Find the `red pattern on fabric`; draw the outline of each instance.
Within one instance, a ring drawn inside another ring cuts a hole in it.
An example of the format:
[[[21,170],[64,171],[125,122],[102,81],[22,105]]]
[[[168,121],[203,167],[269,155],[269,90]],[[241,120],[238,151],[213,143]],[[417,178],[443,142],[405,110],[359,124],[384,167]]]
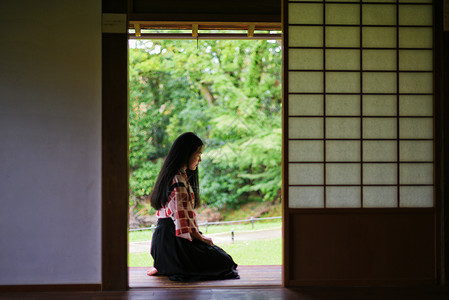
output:
[[[199,232],[198,226],[196,220],[196,214],[194,211],[194,193],[188,182],[187,177],[185,173],[179,173],[173,178],[172,185],[176,183],[183,183],[185,187],[181,186],[176,186],[169,196],[169,200],[165,207],[158,211],[157,214],[158,218],[165,218],[169,217],[173,219],[175,226],[176,235],[182,238],[185,238],[191,241],[192,239],[190,233]]]

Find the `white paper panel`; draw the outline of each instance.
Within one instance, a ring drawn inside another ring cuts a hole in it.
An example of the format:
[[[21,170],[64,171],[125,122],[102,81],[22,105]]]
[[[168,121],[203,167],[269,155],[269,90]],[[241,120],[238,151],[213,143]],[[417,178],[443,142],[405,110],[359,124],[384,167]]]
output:
[[[338,25],[343,24],[347,24],[356,25],[360,24],[360,8],[359,4],[326,4],[325,10],[326,19],[325,17],[326,24]]]
[[[288,42],[290,47],[323,47],[323,31],[322,27],[318,26],[289,26],[289,40]]]
[[[359,207],[361,207],[361,202],[360,187],[326,187],[326,207],[331,208]]]
[[[360,161],[360,141],[326,141],[326,161]]]
[[[400,141],[400,161],[433,161],[434,159],[433,153],[434,149],[433,141]]]
[[[330,49],[326,51],[326,70],[360,70],[360,50],[347,50],[349,49],[341,50],[336,50]]]
[[[289,208],[324,208],[324,187],[289,187]]]
[[[399,28],[399,48],[432,48],[433,39],[433,35],[432,28],[410,28],[404,27],[406,28]]]
[[[384,27],[365,27],[362,31],[362,43],[363,47],[387,48],[396,48],[396,28]]]
[[[397,138],[397,123],[396,118],[363,118],[363,138],[377,138],[381,139],[388,138]]]
[[[368,164],[364,163],[363,166],[363,184],[397,184],[397,163],[383,164]]]
[[[326,92],[331,93],[356,93],[360,92],[360,74],[357,72],[326,72]]]
[[[323,69],[323,49],[289,49],[289,59],[288,63],[289,65],[289,69],[298,69],[315,70],[319,70]]]
[[[429,163],[400,163],[400,184],[433,184],[433,164]]]
[[[327,117],[326,120],[326,137],[329,138],[343,139],[348,138],[360,138],[360,118],[335,118]]]
[[[323,95],[288,95],[289,103],[288,107],[289,111],[289,115],[323,115],[324,108],[323,101]]]
[[[297,184],[309,185],[310,184],[323,185],[323,164],[310,163],[308,164],[297,164],[289,163],[289,180],[288,184],[292,185]]]
[[[397,66],[396,61],[396,50],[363,50],[363,70],[396,70]]]
[[[399,70],[418,71],[433,71],[433,54],[432,50],[399,50]]]
[[[289,161],[303,162],[316,161],[323,161],[324,157],[324,150],[323,141],[289,141]]]
[[[288,104],[289,115],[323,115],[324,110],[323,99],[323,95],[288,95],[289,106]]]
[[[363,207],[371,208],[380,207],[397,207],[397,187],[389,187],[385,186],[377,187],[365,186],[367,187],[363,187]]]
[[[289,117],[289,138],[323,138],[323,118],[303,118]]]
[[[399,73],[399,93],[433,93],[433,73]]]
[[[388,73],[368,72],[364,72],[363,75],[363,93],[395,93],[397,89],[397,83],[396,85],[397,79],[395,73]]]
[[[323,24],[323,5],[321,4],[293,3],[290,3],[288,8],[289,12],[289,17],[288,19],[290,24]]]
[[[396,25],[396,5],[371,5],[367,4],[362,6],[362,23],[365,25]]]
[[[397,96],[393,95],[363,95],[363,116],[396,116],[397,112]]]
[[[326,47],[360,47],[360,31],[359,27],[326,27]]]
[[[399,112],[401,116],[433,116],[433,96],[429,95],[400,95],[399,98]]]
[[[289,71],[289,92],[318,93],[323,92],[323,72],[295,72]]]
[[[400,187],[400,207],[433,207],[434,203],[433,196],[433,187]]]
[[[349,164],[344,163],[334,164],[329,162],[326,166],[326,184],[338,184],[336,185],[345,184],[360,184],[361,171],[360,164],[348,163]]]
[[[382,161],[389,162],[397,160],[397,141],[363,141],[363,161],[374,161],[378,162]]]
[[[401,139],[429,139],[433,138],[433,118],[401,118],[399,122],[400,129],[399,132]]]
[[[334,115],[335,116],[355,116],[360,115],[360,95],[326,95],[326,115],[330,116]]]
[[[399,25],[423,25],[432,26],[432,5],[399,5]]]

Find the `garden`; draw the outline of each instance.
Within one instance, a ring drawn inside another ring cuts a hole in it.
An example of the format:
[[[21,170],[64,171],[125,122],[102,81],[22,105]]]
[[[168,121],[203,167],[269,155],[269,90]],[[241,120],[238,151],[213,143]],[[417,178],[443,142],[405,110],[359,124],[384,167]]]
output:
[[[129,50],[129,146],[130,180],[129,214],[131,230],[146,228],[155,223],[154,211],[149,204],[149,196],[164,159],[174,139],[183,132],[193,131],[204,141],[205,145],[199,169],[202,206],[198,211],[199,223],[205,222],[239,220],[250,218],[281,216],[281,112],[282,108],[281,91],[281,46],[279,41],[256,40],[207,40],[198,42],[186,40],[134,41]],[[257,239],[219,244],[242,264],[280,264],[281,237],[270,239]],[[281,223],[280,219],[257,222],[256,228],[244,228],[249,224],[208,226],[208,234],[223,234],[234,229],[235,233],[277,228],[280,233]],[[130,254],[129,266],[151,266],[149,251]],[[151,230],[130,231],[129,238],[130,243],[151,240]],[[260,249],[262,259],[244,260],[249,246],[255,254]],[[272,259],[268,259],[266,253],[277,253]]]

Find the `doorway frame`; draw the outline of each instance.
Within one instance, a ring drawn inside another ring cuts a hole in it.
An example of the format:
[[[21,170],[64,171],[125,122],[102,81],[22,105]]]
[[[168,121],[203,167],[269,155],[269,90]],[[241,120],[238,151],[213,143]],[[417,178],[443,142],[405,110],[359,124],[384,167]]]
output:
[[[127,290],[129,277],[128,272],[128,231],[129,187],[128,110],[128,32],[124,33],[102,33],[102,40],[102,231],[102,290]],[[150,17],[151,20],[169,23],[189,22],[196,23],[206,22],[218,24],[241,24],[247,22],[263,24],[277,24],[281,29],[281,10],[277,13],[264,11],[264,7],[270,8],[273,0],[261,0],[268,4],[252,14],[246,13],[239,15],[224,12],[219,14],[202,13],[189,14],[170,14],[162,13],[149,15],[133,13],[133,0],[102,0],[102,14],[119,14],[126,17],[127,29],[133,20],[144,20]],[[253,12],[255,8],[249,3],[240,2],[244,10]]]

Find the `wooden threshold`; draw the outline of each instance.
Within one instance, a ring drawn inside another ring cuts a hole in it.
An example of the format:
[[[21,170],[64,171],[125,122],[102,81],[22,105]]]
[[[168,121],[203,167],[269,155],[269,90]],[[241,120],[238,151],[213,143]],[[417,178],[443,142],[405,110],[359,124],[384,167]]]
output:
[[[147,276],[146,272],[150,267],[129,267],[129,288],[156,288],[160,287],[167,288],[212,288],[251,287],[256,287],[281,286],[282,282],[282,265],[259,265],[255,266],[251,265],[244,265],[237,268],[241,279],[218,280],[214,281],[188,282],[175,282],[170,280],[165,276]]]

